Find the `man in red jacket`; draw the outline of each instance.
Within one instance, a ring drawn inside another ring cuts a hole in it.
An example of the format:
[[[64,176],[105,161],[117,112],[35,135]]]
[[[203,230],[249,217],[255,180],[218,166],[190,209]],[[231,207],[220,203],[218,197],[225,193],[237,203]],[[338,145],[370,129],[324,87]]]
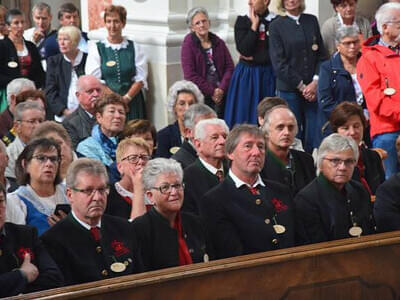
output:
[[[371,133],[372,143],[374,148],[382,148],[387,151],[388,156],[384,162],[386,179],[400,170],[398,163],[395,142],[400,132],[400,57],[399,52],[400,30],[400,3],[386,3],[379,8],[376,14],[377,27],[380,35],[372,37],[366,41],[363,47],[363,54],[358,63],[357,68],[357,77],[362,89],[370,116]]]

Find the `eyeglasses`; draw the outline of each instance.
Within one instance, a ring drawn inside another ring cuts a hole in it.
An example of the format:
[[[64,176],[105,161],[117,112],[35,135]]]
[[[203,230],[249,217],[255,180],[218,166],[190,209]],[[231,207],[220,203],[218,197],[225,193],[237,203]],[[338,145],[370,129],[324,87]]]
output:
[[[17,120],[20,122],[25,122],[31,125],[38,124],[42,123],[43,122],[45,121],[42,119],[35,119],[33,120]]]
[[[55,164],[60,162],[60,157],[56,156],[37,155],[36,155],[34,156],[32,156],[32,158],[37,160],[38,161],[42,164],[46,163],[48,160],[52,163]]]
[[[339,158],[322,158],[325,160],[329,161],[333,167],[337,167],[343,163],[346,167],[349,167],[354,165],[356,161],[354,160],[356,159],[349,159],[343,160]]]
[[[185,186],[184,183],[169,184],[167,183],[165,184],[163,184],[158,187],[154,187],[151,189],[155,189],[160,191],[160,193],[165,194],[169,194],[172,190],[173,188],[179,191],[183,190]]]
[[[100,195],[104,196],[109,194],[110,190],[111,189],[107,186],[106,186],[104,187],[103,187],[95,189],[91,188],[85,189],[80,189],[73,187],[71,187],[72,190],[78,192],[82,193],[89,197],[95,196],[94,195],[96,191],[100,193]]]
[[[351,45],[356,46],[358,46],[360,44],[360,40],[352,40],[354,41],[340,42],[340,44],[341,44],[345,47],[347,48],[351,46]]]
[[[125,161],[126,159],[129,163],[134,164],[136,164],[141,160],[145,162],[149,161],[151,157],[148,155],[143,154],[137,155],[132,154],[122,159],[121,160],[121,161]]]

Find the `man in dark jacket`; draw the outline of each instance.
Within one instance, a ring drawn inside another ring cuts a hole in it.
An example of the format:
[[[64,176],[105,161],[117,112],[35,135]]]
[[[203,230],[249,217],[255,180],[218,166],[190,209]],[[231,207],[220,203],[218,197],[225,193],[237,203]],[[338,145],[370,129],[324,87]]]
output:
[[[63,284],[63,279],[61,273],[52,259],[40,242],[35,228],[28,226],[9,223],[5,223],[6,205],[6,193],[4,185],[0,184],[0,288],[0,298],[14,296],[20,294],[58,287]]]
[[[80,105],[74,112],[66,117],[62,123],[70,136],[74,148],[76,148],[79,142],[90,136],[92,128],[96,121],[95,118],[95,104],[102,92],[102,84],[94,75],[82,75],[77,82],[77,90],[76,94]]]
[[[67,189],[66,193],[71,205],[71,213],[40,237],[63,273],[67,285],[88,282],[136,273],[143,271],[143,266],[136,239],[130,224],[127,220],[103,214],[107,203],[107,196],[109,192],[107,172],[104,165],[99,161],[86,158],[80,158],[72,163],[69,168],[66,180]]]
[[[282,105],[274,107],[267,112],[264,117],[264,123],[262,129],[266,135],[267,141],[267,149],[265,165],[260,174],[263,179],[277,181],[289,187],[294,195],[309,183],[315,178],[315,169],[313,159],[311,155],[303,151],[294,150],[290,148],[293,143],[298,130],[297,122],[295,116],[287,106]]]
[[[264,165],[266,144],[264,135],[260,129],[253,125],[244,124],[236,127],[231,131],[226,141],[226,154],[231,163],[228,175],[224,181],[205,194],[200,205],[200,215],[204,218],[213,242],[217,258],[222,258],[259,252],[295,246],[295,224],[293,207],[289,189],[281,184],[270,181],[263,181],[259,174]]]
[[[199,156],[194,163],[187,167],[184,171],[185,193],[185,197],[182,210],[198,215],[199,213],[198,207],[201,200],[205,193],[222,181],[227,170],[224,169],[225,147],[225,141],[228,134],[229,130],[224,120],[213,118],[199,121],[195,128],[194,141],[195,147]]]
[[[208,106],[204,104],[194,104],[189,107],[185,113],[184,116],[185,136],[185,140],[182,144],[179,150],[171,157],[180,163],[183,169],[184,169],[194,162],[198,156],[194,147],[194,129],[196,125],[200,120],[213,118],[217,118],[215,111]]]

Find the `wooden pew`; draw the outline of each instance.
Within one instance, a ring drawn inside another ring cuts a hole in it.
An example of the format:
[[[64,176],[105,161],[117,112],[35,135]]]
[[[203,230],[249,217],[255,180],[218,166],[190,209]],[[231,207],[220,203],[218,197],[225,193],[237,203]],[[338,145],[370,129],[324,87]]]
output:
[[[114,300],[131,299],[172,299],[176,300],[217,299],[297,299],[335,299],[400,299],[400,231],[393,232],[292,248],[243,256],[188,266],[179,267],[72,286],[19,296],[10,299],[110,299]]]

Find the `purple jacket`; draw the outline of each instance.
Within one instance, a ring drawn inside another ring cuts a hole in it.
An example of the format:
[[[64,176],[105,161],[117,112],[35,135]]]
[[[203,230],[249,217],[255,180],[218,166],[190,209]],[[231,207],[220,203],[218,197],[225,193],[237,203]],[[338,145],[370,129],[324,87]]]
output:
[[[181,52],[181,62],[184,75],[184,79],[191,81],[196,84],[205,96],[212,96],[216,87],[207,81],[206,76],[206,65],[205,56],[200,41],[194,33],[188,33],[184,39]],[[218,87],[223,90],[226,95],[234,68],[233,61],[224,41],[214,34],[210,32],[209,34],[212,45],[214,63],[220,79],[220,84]]]

